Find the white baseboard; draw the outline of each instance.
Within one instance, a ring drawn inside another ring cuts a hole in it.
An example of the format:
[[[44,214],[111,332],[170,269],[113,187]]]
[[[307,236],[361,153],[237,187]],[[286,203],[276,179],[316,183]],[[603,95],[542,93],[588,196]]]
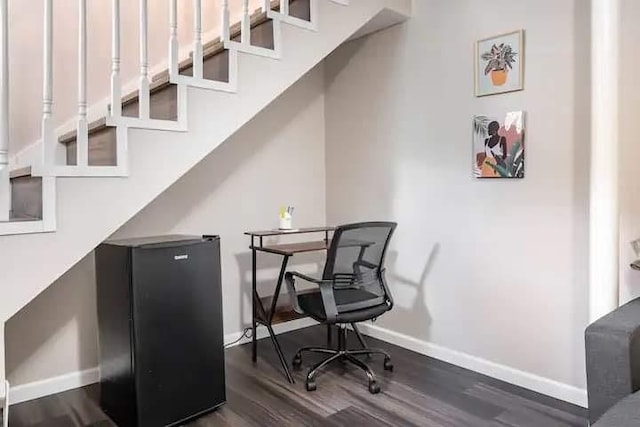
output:
[[[362,333],[367,335],[439,360],[489,376],[548,396],[587,408],[587,394],[586,390],[562,383],[530,373],[516,369],[431,343],[374,325],[362,323],[358,325]]]
[[[13,405],[35,399],[77,388],[92,384],[99,381],[99,369],[97,367],[86,370],[74,372],[43,380],[22,385],[15,386],[11,388],[11,393],[10,404]]]
[[[12,387],[10,403],[12,405],[36,399],[99,382],[99,368],[95,367],[84,371],[79,371],[39,381]],[[279,334],[306,327],[311,326],[318,323],[310,319],[307,318],[281,324],[274,326],[274,333]],[[229,343],[238,339],[242,332],[225,334],[225,343]],[[261,339],[268,337],[268,333],[265,327],[259,327],[257,337]],[[244,344],[250,342],[250,339],[244,338],[232,346]]]
[[[359,328],[364,334],[419,353],[516,385],[540,393],[583,407],[587,407],[587,399],[586,390],[565,384],[460,352],[418,339],[371,324],[360,324]],[[95,383],[99,381],[99,369],[95,367],[84,371],[75,372],[35,382],[17,386],[11,388],[11,401],[12,405]],[[279,334],[314,325],[316,321],[306,318],[274,326],[274,333]],[[242,332],[225,334],[225,343],[230,343],[238,339]],[[261,326],[258,330],[258,339],[262,339],[268,336],[266,329]],[[241,345],[250,342],[250,339],[244,338],[232,346]]]
[[[272,326],[276,335],[319,324],[311,318],[303,318],[292,321]],[[235,344],[229,345],[229,348],[244,344],[251,342],[251,338],[242,338],[239,342],[234,343],[239,338],[243,331],[233,333],[226,334],[224,340],[225,344],[233,343]],[[268,332],[266,328],[259,326],[257,332],[257,339],[259,340],[268,337]]]

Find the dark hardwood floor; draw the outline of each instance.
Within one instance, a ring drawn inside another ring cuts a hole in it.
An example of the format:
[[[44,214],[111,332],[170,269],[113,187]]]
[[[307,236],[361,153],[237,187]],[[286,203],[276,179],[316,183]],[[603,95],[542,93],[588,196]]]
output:
[[[375,358],[368,361],[377,375],[383,391],[377,395],[369,395],[365,375],[354,366],[337,364],[317,378],[317,391],[310,393],[305,390],[303,379],[308,367],[319,358],[309,355],[303,362],[303,369],[295,373],[296,385],[288,384],[278,368],[278,360],[269,340],[261,340],[259,346],[259,362],[255,365],[251,363],[250,344],[229,349],[226,353],[227,404],[215,412],[188,425],[198,427],[221,426],[279,426],[403,426],[530,427],[587,426],[586,412],[582,409],[412,352],[368,337],[369,345],[386,349],[392,356],[395,367],[393,373],[382,370],[382,361]],[[105,427],[114,425],[101,411],[97,402],[99,390],[97,384],[13,406],[10,415],[10,427],[61,427],[84,426]],[[325,329],[317,326],[281,335],[280,341],[286,354],[291,357],[299,346],[324,344]],[[350,337],[350,344],[356,344],[355,337]]]

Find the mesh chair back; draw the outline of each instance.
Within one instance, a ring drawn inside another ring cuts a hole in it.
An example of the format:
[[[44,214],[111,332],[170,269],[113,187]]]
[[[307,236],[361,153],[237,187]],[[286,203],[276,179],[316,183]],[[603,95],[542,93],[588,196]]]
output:
[[[323,275],[324,280],[332,281],[338,314],[367,308],[386,303],[392,305],[392,298],[387,286],[384,275],[384,265],[385,255],[392,235],[397,224],[390,222],[369,222],[341,226],[336,229],[327,256],[327,260]]]

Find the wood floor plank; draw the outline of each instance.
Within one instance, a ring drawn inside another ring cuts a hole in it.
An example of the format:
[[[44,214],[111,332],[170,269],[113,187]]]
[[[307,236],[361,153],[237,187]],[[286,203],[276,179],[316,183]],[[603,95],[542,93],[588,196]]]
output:
[[[390,423],[383,419],[354,407],[350,407],[340,411],[337,413],[327,418],[328,423],[341,426],[356,425],[366,425],[384,427],[395,427],[395,425]]]
[[[227,403],[219,409],[189,424],[195,427],[292,427],[307,426],[338,427],[409,426],[432,427],[582,427],[587,425],[585,410],[484,376],[368,337],[369,346],[385,349],[392,357],[395,367],[393,372],[383,371],[381,358],[362,359],[375,371],[382,390],[377,396],[368,393],[366,377],[355,367],[338,363],[319,375],[316,392],[308,393],[303,386],[308,368],[323,357],[316,355],[304,355],[302,370],[292,370],[296,384],[289,384],[282,373],[277,356],[269,340],[260,340],[258,363],[252,364],[250,344],[226,350]],[[12,406],[10,427],[115,427],[99,407],[99,385],[94,385]],[[280,342],[288,359],[302,346],[327,344],[325,327],[316,326],[280,335]],[[356,345],[356,340],[350,335],[349,344]]]

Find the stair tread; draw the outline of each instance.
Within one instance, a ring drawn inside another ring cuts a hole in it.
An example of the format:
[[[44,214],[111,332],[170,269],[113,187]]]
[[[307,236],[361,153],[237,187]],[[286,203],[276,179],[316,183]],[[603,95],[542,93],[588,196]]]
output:
[[[95,132],[103,129],[107,127],[106,120],[106,116],[99,119],[89,123],[88,128],[89,134],[95,133]],[[58,142],[62,144],[66,144],[75,141],[77,137],[77,130],[73,130],[64,134],[58,138]]]
[[[25,166],[27,167],[22,167],[14,169],[10,171],[10,179],[14,179],[27,176],[31,176],[32,174],[32,167],[30,166]]]
[[[35,222],[42,221],[42,219],[40,218],[13,218],[7,221],[0,221],[0,224],[5,224],[23,222]]]

